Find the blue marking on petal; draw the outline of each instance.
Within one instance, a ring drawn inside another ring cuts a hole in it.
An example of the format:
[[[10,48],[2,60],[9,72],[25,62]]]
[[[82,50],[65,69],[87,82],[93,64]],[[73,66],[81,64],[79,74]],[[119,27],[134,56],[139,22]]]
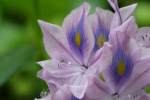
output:
[[[81,100],[75,97],[76,96],[71,96],[71,100]]]
[[[72,27],[72,29],[70,30],[68,38],[69,44],[71,48],[78,56],[82,57],[83,55],[83,49],[85,48],[86,44],[85,34],[84,27],[84,14],[83,14],[80,20],[78,25],[76,27]]]
[[[98,21],[98,25],[94,33],[95,41],[94,51],[98,50],[99,49],[103,46],[104,42],[107,42],[109,39],[109,29],[108,29],[103,25],[102,24],[99,18],[97,19]]]
[[[112,63],[111,65],[111,69],[112,73],[111,73],[113,78],[115,82],[115,84],[124,84],[124,82],[128,79],[129,79],[130,76],[133,69],[133,65],[134,65],[132,60],[130,56],[131,55],[126,54],[124,50],[122,48],[118,48],[118,49],[115,53],[113,57]],[[122,70],[121,68],[122,66]]]
[[[98,48],[99,50],[103,45],[103,43],[108,41],[109,39],[109,30],[108,32],[105,28],[101,27],[103,25],[99,25],[99,26],[96,31],[97,32],[94,32],[95,39],[95,43],[94,50],[95,52]]]

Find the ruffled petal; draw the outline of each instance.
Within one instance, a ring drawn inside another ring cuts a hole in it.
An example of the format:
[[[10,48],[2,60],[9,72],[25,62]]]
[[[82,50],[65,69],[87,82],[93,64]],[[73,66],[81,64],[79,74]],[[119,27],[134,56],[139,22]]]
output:
[[[49,84],[53,83],[57,84],[57,87],[61,87],[60,86],[65,84],[69,85],[69,88],[71,92],[75,97],[79,98],[83,98],[85,92],[87,87],[88,82],[87,78],[84,74],[85,68],[81,66],[74,66],[70,64],[61,63],[63,64],[56,63],[58,62],[56,61],[43,61],[45,62],[40,62],[40,63],[43,67],[44,68],[39,74],[40,78],[44,79]],[[53,67],[53,65],[57,65],[57,66]],[[58,65],[56,64],[60,64]]]
[[[109,38],[111,43],[112,43],[116,50],[117,45],[118,47],[118,41],[119,43],[122,47],[128,43],[127,41],[129,40],[129,37],[133,36],[133,33],[134,35],[137,31],[137,25],[136,25],[134,17],[131,17],[121,25],[120,26],[116,28],[111,31],[109,36],[111,36]]]
[[[149,48],[150,46],[150,27],[142,27],[144,28],[140,28],[137,33],[136,38],[137,42],[142,46]]]
[[[118,13],[117,12],[114,14],[113,19],[112,18],[111,29],[110,30],[114,29],[115,28],[125,22],[127,20],[134,14],[134,11],[135,11],[137,4],[133,4],[129,6],[123,7],[119,9],[119,12],[120,12],[120,17],[118,17]],[[122,20],[120,21],[120,19]],[[121,18],[120,18],[121,17]]]
[[[141,54],[141,49],[134,38],[131,37],[128,44],[128,51],[130,54],[132,58],[134,63],[136,63],[141,60],[141,56],[142,52]]]
[[[108,69],[108,71],[107,69],[104,75],[104,79],[105,77],[106,81],[114,93],[118,92],[120,88],[124,86],[125,82],[126,83],[130,76],[133,69],[134,59],[135,58],[136,58],[135,54],[136,54],[134,49],[136,48],[131,49],[129,43],[131,37],[129,36],[134,32],[132,28],[133,26],[131,25],[135,25],[134,22],[134,18],[132,17],[130,18],[120,26],[113,30],[111,34],[110,35],[110,43],[112,44],[113,52],[113,57],[112,62]]]
[[[84,67],[82,70],[82,67],[78,66],[70,65],[71,64],[60,63],[55,60],[46,60],[48,61],[39,62],[39,63],[43,68],[39,73],[39,77],[44,80],[48,83],[54,82],[55,84],[57,83],[58,85],[69,84],[73,84],[75,79],[84,71]]]
[[[108,30],[110,29],[110,25],[113,15],[113,13],[111,11],[103,9],[99,7],[98,8],[97,6],[96,11],[94,14],[90,15],[89,14],[89,19],[91,23],[93,31],[96,32],[97,28],[100,27],[101,27]]]
[[[150,85],[150,79],[149,81],[150,73],[149,75],[150,71],[150,58],[148,59],[142,60],[134,66],[134,67],[131,78],[129,80],[126,84],[127,85],[123,88],[119,90],[122,92],[134,92],[138,90],[142,89],[149,85]]]
[[[133,63],[131,57],[126,54],[123,50],[119,49],[114,53],[113,57],[112,62],[109,67],[106,71],[104,75],[104,78],[110,88],[112,89],[113,93],[119,93],[119,89],[123,86],[124,86],[124,85],[130,77],[131,75],[131,73],[133,69]]]
[[[108,41],[108,37],[110,30],[110,25],[112,20],[113,14],[113,13],[107,10],[105,10],[101,8],[97,8],[96,11],[96,13],[94,14],[89,16],[89,17],[91,24],[94,36],[95,36],[95,41],[94,52],[103,46],[104,42],[107,42]]]
[[[91,27],[88,21],[88,14],[90,7],[88,3],[84,3],[84,4],[72,11],[65,19],[63,25],[64,30],[67,36],[68,41],[71,49],[72,50],[72,54],[78,58],[78,61],[81,63],[79,64],[85,65],[87,64],[92,51],[94,46],[94,36],[93,36]]]
[[[141,59],[141,60],[145,59],[150,58],[150,48],[142,47],[141,45],[140,49],[141,47],[141,56],[142,54]]]
[[[88,86],[88,81],[87,77],[81,74],[81,75],[76,78],[73,84],[69,86],[69,88],[72,94],[76,97],[80,99],[84,97],[86,90]]]
[[[81,66],[79,65],[74,65],[74,64],[70,62],[66,63],[58,61],[59,60],[52,59],[51,60],[47,60],[38,62],[38,64],[40,64],[43,68],[44,69],[50,73],[52,74],[57,73],[59,73],[60,70],[60,74],[64,71],[78,72],[82,72],[83,70]]]
[[[60,27],[46,22],[39,20],[39,24],[42,30],[44,37],[43,36],[44,41],[44,45],[46,50],[50,57],[51,56],[53,58],[58,59],[60,61],[68,61],[75,62],[75,59],[73,59],[72,55],[69,50],[70,49],[66,49],[69,48],[66,38],[64,33]]]
[[[93,64],[92,62],[89,68],[86,73],[88,74],[92,74],[90,75],[95,74],[99,74],[109,67],[112,61],[112,56],[113,56],[112,52],[113,54],[112,50],[112,46],[110,44],[106,43],[105,42],[103,47],[99,52],[98,50],[95,56],[95,61],[94,59]]]
[[[54,69],[58,69],[59,62],[60,64],[61,62],[60,61],[53,59],[49,60],[41,61],[37,62],[42,68],[47,70],[48,72]]]
[[[86,97],[90,99],[87,100],[112,100],[111,97],[111,93],[109,89],[106,84],[97,78],[95,77],[91,77],[89,81],[90,81],[88,88],[86,92]]]
[[[123,22],[124,22],[134,14],[135,10],[136,10],[137,4],[134,4],[120,8],[121,17]]]
[[[64,85],[60,87],[57,91],[52,97],[52,100],[71,100],[72,95],[70,91],[69,90],[68,86],[66,85]]]
[[[116,26],[121,25],[123,23],[121,15],[118,4],[118,0],[107,0],[113,9],[114,9],[115,13],[114,18],[113,16],[112,26]],[[112,28],[112,27],[111,26],[111,28]],[[115,27],[113,27],[113,28],[114,28]]]
[[[118,0],[107,0],[111,6],[115,11],[119,8],[118,5]]]

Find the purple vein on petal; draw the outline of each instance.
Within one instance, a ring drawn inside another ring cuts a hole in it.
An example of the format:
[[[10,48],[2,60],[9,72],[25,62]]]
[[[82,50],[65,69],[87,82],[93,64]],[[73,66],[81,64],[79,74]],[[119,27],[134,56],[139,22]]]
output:
[[[120,24],[124,23],[122,21],[121,13],[120,13],[118,4],[115,4],[116,10],[116,11],[118,14],[118,16],[120,20]]]
[[[71,100],[81,100],[73,96],[71,96]]]
[[[130,77],[133,70],[134,64],[133,60],[130,54],[129,55],[126,51],[127,48],[126,47],[127,43],[126,45],[127,42],[126,41],[125,43],[126,39],[122,41],[124,42],[120,43],[118,35],[116,35],[117,39],[117,47],[115,51],[114,49],[114,56],[113,54],[112,64],[110,66],[110,75],[112,76],[116,89],[120,88],[129,78]]]
[[[98,88],[107,94],[108,93],[106,89],[100,85],[99,84],[99,83],[95,81],[95,84],[97,87]]]
[[[78,27],[73,27],[72,25],[72,28],[69,33],[70,33],[68,37],[69,44],[71,48],[79,57],[83,58],[83,52],[84,54],[83,49],[85,48],[86,44],[85,34],[84,29],[84,24],[83,26],[84,22],[84,16],[85,12],[83,9],[83,13],[79,22],[77,26]]]
[[[136,81],[146,73],[150,71],[150,68],[149,68],[146,70],[133,80],[133,82],[127,86],[133,86],[131,85],[135,84]],[[144,85],[143,89],[145,87]]]
[[[108,1],[114,10],[114,12],[115,10],[118,15],[120,22],[121,25],[123,21],[122,20],[121,14],[119,8],[118,4],[118,0],[108,0]]]
[[[73,56],[66,48],[66,47],[57,40],[53,35],[49,34],[48,34],[46,35],[50,35],[45,37],[48,38],[49,36],[52,37],[59,45],[61,47],[72,57],[75,62],[79,63]],[[46,27],[42,27],[48,32],[49,33],[49,31],[44,28]]]
[[[98,26],[96,30],[94,33],[95,38],[95,42],[94,51],[95,51],[102,47],[105,41],[106,43],[109,39],[109,30],[104,27],[101,22],[98,16],[98,24],[99,28]]]
[[[116,84],[124,84],[124,82],[128,79],[129,79],[130,76],[133,68],[133,63],[131,57],[129,55],[125,54],[123,50],[122,49],[118,49],[115,53],[113,57],[113,59],[111,67],[112,75]]]

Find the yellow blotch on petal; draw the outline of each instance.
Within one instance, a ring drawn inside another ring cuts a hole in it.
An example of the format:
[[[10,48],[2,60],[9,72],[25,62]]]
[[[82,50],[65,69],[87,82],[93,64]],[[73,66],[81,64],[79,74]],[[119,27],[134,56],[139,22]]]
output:
[[[99,79],[103,81],[105,81],[105,80],[102,73],[99,75]]]
[[[106,37],[102,34],[101,33],[97,39],[97,43],[99,47],[102,47],[104,43],[105,41],[106,43]]]
[[[117,67],[117,71],[118,75],[122,76],[123,75],[125,74],[126,67],[124,62],[125,61],[121,60],[118,65]]]
[[[81,37],[80,32],[77,32],[75,35],[75,42],[78,47],[81,45]]]

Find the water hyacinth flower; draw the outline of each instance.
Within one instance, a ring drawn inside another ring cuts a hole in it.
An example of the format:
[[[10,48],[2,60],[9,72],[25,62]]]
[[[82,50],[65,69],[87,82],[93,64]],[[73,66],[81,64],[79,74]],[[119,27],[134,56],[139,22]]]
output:
[[[110,51],[111,47],[106,43],[103,48],[103,49],[99,50],[93,54],[93,50],[95,42],[93,32],[88,20],[88,14],[90,7],[88,3],[84,3],[84,4],[72,11],[65,19],[63,23],[63,28],[60,27],[52,24],[47,23],[43,21],[39,21],[39,23],[44,34],[44,42],[46,50],[51,57],[51,60],[47,60],[38,63],[44,68],[39,72],[39,77],[43,79],[47,82],[50,89],[50,91],[52,82],[55,86],[54,93],[51,98],[55,98],[60,97],[60,93],[58,93],[64,85],[67,85],[68,91],[72,94],[74,98],[76,98],[80,99],[84,97],[86,90],[88,87],[89,83],[89,79],[94,76],[98,73],[103,71],[108,65],[111,60],[111,55],[112,55]],[[69,97],[67,93],[63,94],[63,98]],[[106,56],[110,56],[109,58],[105,58]],[[59,99],[53,99],[56,100],[61,100]],[[66,99],[61,99],[64,100],[68,100]],[[63,88],[62,91],[64,91]]]
[[[136,4],[119,9],[118,2],[117,0],[108,0],[115,12],[114,14],[110,12],[97,7],[96,13],[89,15],[90,5],[87,3],[82,4],[82,5],[71,12],[65,19],[63,23],[62,27],[55,25],[39,20],[40,26],[44,35],[44,44],[45,48],[51,59],[39,62],[38,63],[44,68],[37,74],[41,79],[45,80],[51,93],[39,100],[150,100],[150,96],[144,92],[144,88],[150,84],[149,78],[150,66],[150,55],[144,51],[142,46],[137,43],[138,39],[134,37],[141,31],[137,31],[137,26],[134,17],[131,17],[136,7]],[[145,43],[147,44],[147,42],[142,42]]]
[[[150,64],[150,58],[143,58],[142,55],[140,47],[137,43],[133,36],[137,31],[137,27],[135,21],[133,17],[130,18],[120,26],[119,26],[111,32],[110,37],[110,44],[112,44],[113,59],[108,68],[104,73],[103,76],[104,77],[103,84],[97,81],[96,79],[94,80],[97,84],[97,92],[100,92],[97,94],[102,94],[96,97],[93,93],[93,98],[92,95],[92,91],[90,92],[92,100],[150,100],[150,97],[145,93],[144,88],[150,84],[150,79],[149,81],[150,73],[150,67],[149,62]]]

